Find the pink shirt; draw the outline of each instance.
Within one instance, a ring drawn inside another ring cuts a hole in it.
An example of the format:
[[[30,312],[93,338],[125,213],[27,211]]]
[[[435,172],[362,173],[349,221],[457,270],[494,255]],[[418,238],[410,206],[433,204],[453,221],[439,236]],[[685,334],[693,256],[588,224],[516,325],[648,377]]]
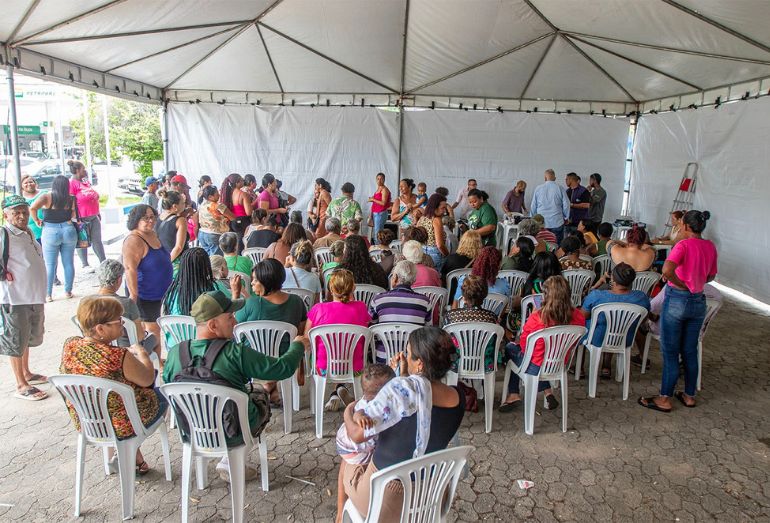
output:
[[[432,286],[442,287],[440,276],[437,271],[433,268],[420,264],[416,264],[417,273],[416,278],[411,287]]]
[[[279,200],[277,196],[278,195],[274,195],[267,190],[264,190],[258,195],[257,200],[260,205],[262,201],[263,202],[268,202],[268,209],[275,209],[279,207]]]
[[[677,243],[673,248],[668,256],[667,260],[676,264],[675,274],[687,287],[691,293],[701,293],[709,278],[717,275],[717,250],[711,241],[699,238],[688,238]]]
[[[307,317],[313,327],[334,324],[342,324],[357,325],[367,327],[371,320],[366,304],[360,300],[347,303],[337,302],[327,302],[314,305],[308,313]],[[364,351],[363,340],[361,340],[354,349],[353,360],[353,370],[357,373],[363,372],[364,364]],[[317,345],[316,362],[316,367],[320,374],[325,375],[327,364],[327,358],[323,343],[319,341]]]
[[[86,217],[94,216],[99,214],[99,195],[91,186],[85,177],[81,182],[73,177],[70,180],[70,194],[75,196],[78,208],[79,216]]]

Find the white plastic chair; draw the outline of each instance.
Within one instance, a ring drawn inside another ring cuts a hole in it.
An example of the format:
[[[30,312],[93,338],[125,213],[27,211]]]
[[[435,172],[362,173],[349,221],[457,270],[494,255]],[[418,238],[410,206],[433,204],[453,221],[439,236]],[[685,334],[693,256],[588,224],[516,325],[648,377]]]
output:
[[[401,253],[401,249],[402,243],[400,240],[394,240],[394,241],[390,243],[389,247],[390,247],[391,252],[395,253],[393,254]]]
[[[166,481],[172,480],[167,429],[164,416],[149,427],[144,426],[138,411],[134,391],[129,385],[107,379],[81,375],[57,375],[49,377],[49,381],[74,408],[79,419],[81,429],[78,434],[74,517],[80,517],[86,443],[102,448],[105,474],[110,475],[107,450],[110,446],[116,449],[121,491],[122,520],[131,519],[134,515],[134,501],[136,470],[135,460],[137,450],[146,439],[156,431],[160,431]],[[107,400],[110,393],[117,394],[121,399],[135,434],[133,437],[119,440],[116,436],[108,410]]]
[[[315,386],[314,397],[315,401],[316,435],[319,439],[323,437],[323,418],[325,389],[327,381],[333,384],[340,383],[353,383],[355,399],[359,399],[362,395],[360,376],[354,376],[353,369],[353,357],[357,344],[362,340],[365,352],[370,343],[372,333],[368,328],[356,325],[342,324],[334,324],[311,328],[308,334],[311,344],[313,377]],[[321,376],[315,371],[319,341],[323,342],[327,366],[325,376]]]
[[[438,326],[444,325],[443,324],[444,311],[448,303],[449,295],[448,289],[442,287],[430,286],[422,286],[418,287],[413,287],[414,291],[427,296],[430,300],[430,307],[432,312],[431,319],[436,318],[436,311],[438,311]]]
[[[190,433],[186,443],[183,439],[181,519],[183,523],[188,522],[190,482],[193,458],[196,458],[196,477],[198,490],[204,490],[208,483],[207,465],[208,459],[228,457],[231,497],[233,509],[233,522],[238,523],[243,522],[246,462],[250,451],[254,444],[248,421],[248,394],[234,388],[206,383],[170,383],[160,387],[161,392],[166,396],[176,415],[184,417],[187,421]],[[243,441],[241,445],[228,447],[226,441],[223,416],[225,405],[229,400],[237,404],[239,422]],[[264,438],[260,436],[258,443],[260,458],[260,472],[263,492],[267,492],[269,488],[267,450]]]
[[[545,295],[537,293],[539,294],[533,294],[522,298],[520,306],[521,310],[521,326],[519,330],[519,335],[531,313],[540,308]]]
[[[369,254],[371,258],[375,263],[379,263],[382,261],[383,253],[385,249],[381,248],[374,248],[369,251]]]
[[[520,291],[528,277],[528,273],[516,270],[501,270],[498,274],[498,278],[505,279],[508,283],[512,293],[512,296],[518,296]]]
[[[306,289],[289,287],[284,287],[282,290],[287,293],[295,295],[301,298],[307,309],[309,311],[316,302],[316,296],[313,292]]]
[[[284,337],[288,336],[289,343],[297,336],[297,329],[293,324],[277,321],[250,321],[236,325],[233,332],[234,339],[239,342],[245,337],[252,349],[267,356],[275,358],[280,358],[280,346]],[[292,414],[294,387],[296,383],[296,373],[289,378],[279,381],[283,403],[284,430],[286,434],[292,433]]]
[[[499,317],[510,303],[510,298],[500,293],[490,292],[483,301],[481,307],[492,312]],[[462,308],[464,305],[464,300],[461,298],[458,304]]]
[[[594,271],[600,276],[605,274],[609,271],[611,260],[608,254],[605,254],[594,257],[592,260]]]
[[[371,348],[372,354],[371,361],[376,361],[375,352],[375,347],[376,341],[382,342],[386,355],[386,363],[389,363],[394,356],[401,352],[406,353],[406,348],[409,336],[414,331],[422,327],[420,325],[404,323],[382,323],[368,327],[372,334],[371,343]]]
[[[616,381],[623,381],[623,401],[628,399],[630,376],[630,359],[633,340],[640,325],[648,312],[645,308],[638,305],[625,303],[607,303],[596,306],[592,311],[591,324],[586,341],[586,346],[590,354],[589,369],[589,398],[595,398],[602,353],[617,354],[616,367]],[[592,343],[595,330],[602,316],[606,327],[603,339],[598,346]],[[580,380],[584,350],[582,344],[578,350],[575,371],[575,379]],[[628,333],[632,333],[632,344],[627,344]]]
[[[574,307],[578,308],[582,305],[583,296],[595,278],[595,274],[593,271],[584,269],[571,269],[563,271],[562,275],[566,278],[570,286],[572,303]]]
[[[385,489],[391,481],[398,481],[403,485],[404,499],[401,512],[400,521],[408,523],[440,523],[446,521],[448,513],[452,505],[458,483],[470,453],[475,448],[470,446],[461,446],[446,449],[408,460],[385,468],[372,475],[370,482],[369,510],[367,515],[361,515],[349,498],[344,507],[342,518],[344,522],[363,523],[375,523],[379,521]]]
[[[387,290],[375,285],[363,284],[356,284],[354,292],[354,299],[365,303],[368,308],[372,299],[377,295],[385,292]]]
[[[457,269],[449,272],[446,277],[446,288],[450,293],[453,285],[456,284],[461,277],[471,274],[472,269],[468,268],[464,268],[462,269]],[[449,296],[449,300],[450,302],[454,296]]]
[[[661,275],[653,271],[640,271],[642,272],[637,272],[634,280],[632,284],[632,290],[640,290],[649,296],[656,285],[661,279]]]
[[[249,257],[255,266],[263,260],[267,249],[259,247],[253,247],[251,248],[247,248],[243,250],[242,255]]]
[[[444,330],[455,340],[460,353],[457,369],[457,373],[450,371],[447,375],[447,384],[456,385],[459,379],[476,379],[483,380],[485,410],[485,430],[488,434],[492,430],[493,406],[493,400],[499,347],[504,341],[504,329],[497,324],[478,322],[461,322],[445,326]],[[495,336],[494,370],[486,373],[485,364],[485,356],[487,345]]]
[[[167,350],[185,341],[195,339],[197,331],[197,326],[194,319],[190,316],[178,315],[166,315],[158,318],[157,323],[164,337],[170,339],[171,345],[167,346]]]
[[[316,248],[314,254],[316,261],[317,267],[322,268],[325,263],[332,262],[334,259],[329,247],[322,247],[317,249]]]
[[[568,408],[568,386],[567,373],[568,363],[572,351],[586,332],[585,327],[577,326],[558,326],[544,329],[537,332],[528,337],[524,355],[521,365],[516,365],[510,360],[506,366],[503,388],[503,396],[507,393],[511,372],[515,372],[519,376],[521,385],[524,389],[524,419],[525,433],[533,436],[534,430],[535,407],[538,393],[538,385],[540,381],[560,382],[562,411],[562,431],[566,432],[567,428]],[[538,339],[543,341],[545,345],[543,361],[538,375],[526,374]]]
[[[245,296],[251,296],[251,275],[240,271],[230,270],[229,273],[229,277],[237,276],[241,278],[242,284],[242,290]],[[232,299],[238,299],[238,296],[233,296]]]

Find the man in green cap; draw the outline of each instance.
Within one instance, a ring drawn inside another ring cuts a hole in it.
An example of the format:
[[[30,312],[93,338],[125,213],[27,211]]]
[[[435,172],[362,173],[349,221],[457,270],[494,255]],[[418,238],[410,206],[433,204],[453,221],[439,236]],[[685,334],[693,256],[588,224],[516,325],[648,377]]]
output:
[[[29,365],[29,348],[42,345],[44,330],[44,304],[46,292],[46,269],[40,245],[36,242],[28,226],[30,213],[28,203],[21,195],[9,195],[1,203],[6,224],[0,229],[0,355],[8,356],[16,381],[15,398],[33,401],[45,399],[48,394],[33,385],[47,383],[45,376],[31,372]]]
[[[191,358],[201,361],[206,351],[216,343],[224,343],[223,347],[211,366],[211,370],[231,384],[233,388],[249,393],[250,399],[248,406],[249,425],[253,436],[259,436],[270,415],[269,398],[263,388],[257,384],[249,385],[252,379],[267,381],[280,381],[291,377],[295,372],[307,349],[302,336],[297,336],[286,351],[278,358],[269,357],[252,349],[248,343],[239,343],[232,341],[236,321],[233,313],[244,307],[244,299],[231,300],[220,290],[200,294],[191,309],[191,314],[197,325],[196,339],[189,342],[185,342],[170,349],[163,371],[163,378],[166,383],[171,383],[182,369],[179,350],[189,350]],[[220,476],[224,481],[229,481],[228,464],[226,457],[216,466]],[[256,479],[257,469],[247,465],[246,480]],[[291,408],[290,403],[284,403],[284,408]]]

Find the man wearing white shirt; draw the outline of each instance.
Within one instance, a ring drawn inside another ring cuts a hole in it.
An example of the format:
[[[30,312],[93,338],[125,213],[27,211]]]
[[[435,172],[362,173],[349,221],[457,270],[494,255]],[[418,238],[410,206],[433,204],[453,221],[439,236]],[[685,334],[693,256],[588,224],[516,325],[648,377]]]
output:
[[[47,383],[47,377],[32,373],[29,368],[29,348],[42,345],[44,330],[44,303],[46,295],[46,269],[40,245],[35,241],[28,227],[30,213],[29,206],[24,198],[18,195],[10,195],[3,200],[2,207],[6,223],[0,230],[0,252],[7,253],[7,263],[3,263],[3,274],[0,278],[0,355],[8,356],[16,381],[16,398],[34,401],[45,399],[48,394],[32,386],[36,384]]]
[[[555,172],[551,169],[547,169],[544,175],[545,183],[539,186],[535,189],[530,207],[532,216],[539,214],[543,216],[545,228],[552,232],[556,237],[560,245],[563,236],[565,223],[569,216],[570,208],[570,201],[564,189],[555,182],[556,177]]]
[[[456,219],[466,219],[468,211],[470,210],[470,205],[468,201],[468,193],[469,191],[477,188],[477,181],[474,179],[469,179],[466,187],[459,190],[456,201],[452,205]]]

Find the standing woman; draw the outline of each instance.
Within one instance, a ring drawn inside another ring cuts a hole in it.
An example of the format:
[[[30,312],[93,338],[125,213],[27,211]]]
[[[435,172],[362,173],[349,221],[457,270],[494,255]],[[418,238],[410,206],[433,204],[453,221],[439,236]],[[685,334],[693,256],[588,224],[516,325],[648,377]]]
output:
[[[204,204],[200,206],[198,211],[199,223],[198,240],[200,245],[210,256],[216,254],[222,255],[218,245],[219,237],[223,234],[230,231],[230,221],[236,218],[229,208],[224,204],[220,202],[220,196],[219,192],[215,186],[211,185],[203,188],[201,193],[204,199]]]
[[[222,184],[221,193],[221,202],[233,213],[234,217],[230,222],[230,230],[238,235],[239,240],[239,244],[247,227],[251,222],[252,204],[251,198],[246,192],[242,190],[244,186],[244,181],[240,174],[233,173],[226,177]]]
[[[74,251],[79,237],[75,225],[76,218],[75,201],[71,195],[69,182],[65,176],[59,175],[54,178],[51,192],[43,194],[36,199],[30,209],[30,215],[37,225],[42,227],[41,242],[47,273],[47,301],[52,302],[52,291],[58,263],[59,256],[61,256],[65,280],[65,293],[67,298],[72,298],[72,291],[74,279]],[[42,221],[36,212],[42,208]]]
[[[257,198],[257,203],[260,209],[265,210],[268,214],[283,215],[287,214],[287,209],[280,206],[277,181],[273,175],[268,173],[263,176],[262,182],[263,190],[259,194]],[[278,216],[283,222],[283,216]]]
[[[332,199],[330,194],[331,186],[324,178],[317,178],[315,182],[316,184],[315,188],[317,195],[315,200],[314,211],[308,214],[309,218],[316,224],[316,236],[319,238],[326,236],[327,232],[325,225],[328,207]]]
[[[21,178],[22,196],[24,197],[31,209],[36,199],[44,193],[39,190],[36,180],[31,175],[26,175]],[[31,212],[28,224],[35,240],[41,243],[41,239],[42,229],[32,217],[32,213]],[[37,215],[38,219],[42,220],[43,216],[41,211],[37,211]]]
[[[497,215],[493,207],[488,202],[488,194],[478,189],[473,189],[468,192],[468,202],[473,210],[468,219],[468,224],[470,229],[477,230],[481,236],[484,246],[496,246]]]
[[[390,191],[385,185],[385,173],[378,173],[376,176],[376,182],[377,186],[375,194],[367,200],[372,204],[371,208],[373,219],[373,225],[372,238],[377,239],[379,231],[383,229],[388,217],[388,210],[391,206]]]
[[[92,187],[88,179],[87,172],[83,163],[76,160],[68,160],[68,165],[72,174],[69,184],[69,190],[71,195],[75,196],[78,219],[81,223],[85,224],[88,230],[92,248],[100,263],[106,259],[101,237],[101,225],[99,203],[99,195]],[[87,248],[78,249],[78,254],[85,272],[94,272],[94,269],[89,266],[87,254]]]
[[[156,210],[146,204],[139,204],[132,209],[127,220],[127,227],[130,232],[125,239],[122,248],[123,263],[125,268],[125,281],[129,296],[138,306],[145,330],[153,334],[160,340],[160,332],[157,320],[161,313],[161,306],[163,297],[172,282],[173,268],[169,253],[163,246],[154,228],[157,218]]]
[[[695,397],[698,372],[698,339],[706,314],[706,299],[703,291],[706,283],[712,281],[717,273],[717,252],[713,243],[700,237],[711,214],[707,211],[689,210],[684,216],[682,222],[681,240],[674,246],[663,266],[663,276],[668,280],[660,322],[661,334],[660,338],[663,361],[662,382],[659,396],[642,397],[637,401],[644,407],[663,412],[671,412],[671,396],[676,397],[686,408],[696,407]],[[685,391],[674,391],[679,378],[680,356],[684,366]]]
[[[163,210],[156,225],[156,231],[164,248],[170,253],[170,259],[177,267],[179,257],[188,247],[189,236],[188,232],[187,223],[184,213],[186,203],[184,195],[175,191],[167,191],[161,202],[161,206]]]
[[[199,180],[199,188],[197,196],[197,202],[199,207],[205,199],[203,195],[203,190],[207,187],[213,185],[211,177],[207,175],[202,175]]]
[[[424,248],[425,253],[429,255],[433,261],[435,268],[440,274],[445,260],[449,254],[449,251],[446,246],[446,238],[443,223],[443,218],[447,212],[447,201],[445,197],[435,192],[428,200],[427,204],[423,211],[424,214],[417,223],[417,227],[422,227],[428,232],[428,239]]]
[[[417,207],[416,196],[412,193],[416,183],[411,179],[405,178],[400,181],[399,186],[399,199],[394,202],[391,211],[391,221],[399,223],[399,236],[403,235],[404,231],[413,225],[411,213]]]

